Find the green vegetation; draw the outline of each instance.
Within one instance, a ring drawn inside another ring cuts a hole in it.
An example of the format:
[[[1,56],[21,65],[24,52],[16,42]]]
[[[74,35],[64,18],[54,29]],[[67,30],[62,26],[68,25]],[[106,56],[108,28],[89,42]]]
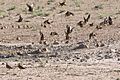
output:
[[[37,9],[35,10],[34,10],[32,14],[34,15],[32,16],[49,16],[49,13],[44,12],[42,9]]]
[[[99,4],[99,5],[94,6],[94,9],[98,10],[99,9],[103,9],[103,4]]]
[[[80,7],[81,0],[75,0],[74,2],[76,6],[76,7]]]
[[[55,1],[53,0],[48,0],[47,3],[49,5],[53,2]]]
[[[6,12],[2,10],[0,10],[0,17],[2,17],[6,16]]]

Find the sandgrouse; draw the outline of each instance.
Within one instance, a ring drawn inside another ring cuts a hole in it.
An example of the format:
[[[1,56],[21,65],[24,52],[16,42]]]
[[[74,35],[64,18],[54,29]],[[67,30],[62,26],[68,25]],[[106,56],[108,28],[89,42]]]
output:
[[[7,62],[6,64],[6,68],[9,69],[13,69],[10,65],[9,66]]]
[[[25,69],[25,67],[23,67],[19,62],[18,64],[18,68],[21,69]]]

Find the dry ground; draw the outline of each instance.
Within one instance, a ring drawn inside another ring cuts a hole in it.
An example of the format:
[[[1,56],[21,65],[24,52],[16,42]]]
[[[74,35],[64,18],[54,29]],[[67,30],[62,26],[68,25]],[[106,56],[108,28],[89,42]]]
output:
[[[64,2],[61,0],[0,0],[0,80],[120,80],[120,46],[119,48],[120,40],[119,42],[120,36],[120,21],[119,23],[120,17],[120,0],[66,0],[66,5],[62,6],[59,5],[59,2]],[[113,21],[113,25],[101,25],[102,29],[96,30],[96,26],[100,24],[105,18],[110,16]],[[68,44],[65,44],[66,40],[65,39],[66,24],[67,25],[74,27],[73,31],[70,35],[70,39]],[[92,14],[91,15],[90,19],[87,24],[81,27],[76,24],[84,18],[82,17],[87,17],[88,14]],[[44,36],[44,41],[46,41],[46,44],[39,44],[41,35],[39,34],[40,30]],[[34,4],[33,13],[28,11],[27,3],[30,4]],[[27,68],[22,70],[18,69],[17,64],[20,62]],[[15,68],[10,70],[5,67],[5,62],[7,62]],[[94,31],[95,35],[96,42],[93,38],[89,40],[89,34]],[[53,23],[49,24],[45,24],[46,26],[42,26],[44,21],[48,19]],[[67,11],[74,13],[74,16],[64,16]],[[22,22],[16,22],[19,18],[19,14],[22,16],[23,20]],[[97,42],[99,45],[104,44],[104,46],[95,47]],[[50,36],[51,32],[55,32],[59,35],[51,35]],[[56,41],[58,44],[56,45],[52,44]],[[90,26],[91,23],[93,23],[93,26]]]

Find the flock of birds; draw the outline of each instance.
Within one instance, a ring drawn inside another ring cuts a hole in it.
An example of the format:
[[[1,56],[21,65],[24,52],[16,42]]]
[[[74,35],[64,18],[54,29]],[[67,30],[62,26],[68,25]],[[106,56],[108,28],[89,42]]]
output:
[[[96,36],[95,32],[94,34],[95,30],[103,29],[102,28],[102,26],[108,25],[112,25],[113,23],[113,21],[111,17],[109,16],[105,18],[102,22],[97,25],[94,31],[89,34],[89,39],[94,38],[94,36]],[[66,44],[70,38],[70,35],[73,31],[74,29],[75,28],[68,25],[66,25],[66,29],[65,34],[66,37],[64,38],[67,40]],[[85,17],[82,18],[84,19],[80,21],[76,24],[81,27],[81,28],[85,26],[83,25],[86,25],[88,22],[91,16],[89,13],[88,15],[85,19]],[[40,43],[42,43],[43,40],[44,42],[44,35],[41,30],[40,32],[39,30],[39,34],[41,35],[40,39]],[[40,25],[46,27],[46,24],[50,24],[53,23],[48,20],[50,19],[46,20],[43,22],[44,23]],[[74,13],[73,13],[69,11],[68,10],[65,14],[65,17],[70,16],[74,16]],[[32,5],[26,4],[28,8],[28,11],[33,12],[34,10]],[[19,17],[18,21],[15,22],[22,22],[23,20],[23,18],[20,14]],[[24,67],[19,63],[17,67],[20,69],[25,69],[25,67]],[[64,1],[58,4],[61,6],[62,6],[66,5],[66,1]],[[11,67],[7,62],[6,64],[6,68],[11,69],[13,69],[13,67]],[[51,32],[50,35],[58,35],[57,32]],[[89,25],[89,26],[93,26],[95,24],[92,23],[90,24]]]
[[[90,39],[95,36],[95,33],[94,32],[99,29],[102,29],[102,27],[100,26],[111,25],[113,24],[112,18],[110,16],[108,17],[107,17],[103,20],[105,21],[103,21],[99,24],[97,25],[94,31],[89,34],[89,39]],[[68,43],[68,41],[71,37],[68,35],[71,34],[73,31],[74,27],[72,28],[71,26],[67,25],[66,24],[65,38],[67,41]],[[77,24],[78,26],[83,27],[85,26],[83,25],[86,25],[89,20],[91,16],[89,13],[87,17],[85,17],[87,18],[83,17],[83,20],[79,21]],[[42,25],[41,23],[41,26],[46,27],[46,24],[48,24],[48,25],[54,22],[52,20],[50,23],[49,19],[48,19],[44,21]],[[33,6],[33,5],[26,4],[27,8],[28,6],[28,11],[31,12],[33,12],[34,11]],[[74,13],[73,13],[69,11],[68,10],[65,14],[65,17],[70,16],[74,16]],[[41,30],[40,32],[39,30],[40,37],[41,35],[40,42],[40,44],[43,40],[44,42],[44,35]],[[66,0],[62,1],[64,2],[59,2],[60,7],[61,6],[65,6],[66,4]],[[23,20],[22,16],[20,15],[19,14],[19,18],[17,22],[22,22]],[[50,36],[51,35],[58,35],[57,32],[51,32]],[[90,25],[89,23],[89,26],[93,26],[94,24],[95,23],[91,23]]]

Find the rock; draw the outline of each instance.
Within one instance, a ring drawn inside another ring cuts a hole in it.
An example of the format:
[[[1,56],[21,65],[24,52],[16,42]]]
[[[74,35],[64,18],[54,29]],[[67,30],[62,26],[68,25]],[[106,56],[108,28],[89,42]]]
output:
[[[15,39],[20,41],[21,39],[22,38],[18,37]]]
[[[88,47],[82,42],[81,42],[77,44],[79,45],[74,48],[71,50],[83,49]]]

